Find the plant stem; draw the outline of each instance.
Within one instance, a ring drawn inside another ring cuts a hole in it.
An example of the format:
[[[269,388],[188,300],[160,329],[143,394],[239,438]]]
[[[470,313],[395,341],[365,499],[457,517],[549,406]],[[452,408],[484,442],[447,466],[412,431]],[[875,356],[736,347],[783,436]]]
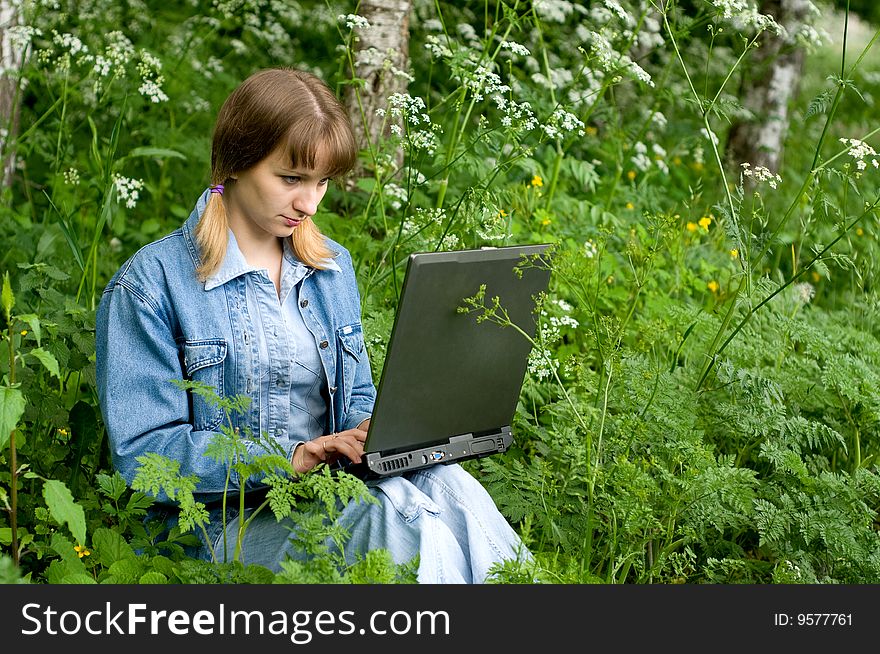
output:
[[[19,566],[19,551],[17,533],[17,474],[16,431],[14,427],[10,434],[9,442],[10,454],[10,470],[11,474],[10,489],[11,509],[10,513],[11,543],[12,557],[14,565]],[[15,351],[13,337],[13,320],[10,318],[8,328],[9,376],[10,386],[15,385]]]

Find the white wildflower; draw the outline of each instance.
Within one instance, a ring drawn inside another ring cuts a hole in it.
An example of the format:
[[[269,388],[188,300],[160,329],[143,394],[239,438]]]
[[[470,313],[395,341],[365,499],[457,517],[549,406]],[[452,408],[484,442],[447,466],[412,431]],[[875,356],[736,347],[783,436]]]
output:
[[[6,29],[6,34],[14,50],[24,50],[31,42],[35,36],[42,36],[42,31],[32,26],[24,25],[15,25]]]
[[[77,186],[80,182],[80,176],[78,171],[74,168],[70,168],[63,173],[63,177],[66,184],[70,186]]]
[[[815,294],[815,288],[808,282],[804,282],[793,285],[793,289],[794,295],[797,301],[802,304],[807,304],[812,300]]]
[[[878,168],[877,152],[868,144],[858,139],[852,139],[843,137],[838,140],[848,147],[848,153],[855,161],[857,172],[856,177],[860,176],[862,171],[864,171],[869,163],[874,167]]]
[[[515,54],[523,56],[528,56],[531,54],[528,48],[518,43],[509,41],[503,41],[500,45],[501,49],[508,50]]]
[[[598,253],[598,249],[596,245],[592,239],[588,239],[584,244],[584,252],[587,258],[594,258]]]
[[[778,185],[782,180],[781,176],[773,173],[767,168],[763,166],[758,166],[752,167],[750,163],[745,162],[741,164],[742,170],[742,174],[747,177],[754,179],[757,183],[767,182],[772,189],[776,189]]]
[[[127,178],[118,174],[114,174],[113,178],[115,186],[119,195],[120,200],[124,201],[127,208],[134,208],[139,198],[139,191],[143,189],[143,181],[139,179]]]
[[[340,14],[337,19],[341,23],[342,23],[349,29],[368,29],[371,27],[369,21],[364,17],[354,14]]]

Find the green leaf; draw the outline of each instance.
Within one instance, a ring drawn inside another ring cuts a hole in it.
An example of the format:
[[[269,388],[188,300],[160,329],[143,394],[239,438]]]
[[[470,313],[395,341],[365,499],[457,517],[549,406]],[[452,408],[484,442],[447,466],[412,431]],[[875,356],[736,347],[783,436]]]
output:
[[[138,559],[121,559],[115,563],[110,567],[109,572],[112,577],[114,583],[128,584],[133,583],[143,574],[143,568]]]
[[[89,575],[84,573],[71,573],[73,574],[68,574],[62,577],[58,583],[63,584],[73,584],[77,585],[86,584],[97,584],[96,580]]]
[[[86,527],[84,509],[75,502],[67,486],[59,480],[48,480],[44,483],[43,492],[44,499],[52,517],[61,524],[66,523],[71,533],[80,545],[84,544],[86,539]]]
[[[162,159],[165,158],[176,158],[186,160],[186,156],[182,153],[171,149],[152,147],[139,147],[131,150],[128,154],[126,158],[141,157],[150,157]]]
[[[119,500],[127,489],[127,485],[123,477],[117,470],[112,476],[104,473],[99,473],[96,477],[97,482],[99,487],[99,491],[107,497],[115,501]]]
[[[92,536],[92,550],[98,561],[102,565],[108,568],[115,563],[124,559],[131,559],[136,558],[136,555],[131,547],[119,533],[105,527],[99,527]]]
[[[54,355],[40,347],[31,350],[28,354],[32,355],[39,360],[50,373],[57,378],[60,379],[60,371],[58,362]]]
[[[28,324],[30,327],[38,346],[40,346],[41,340],[41,327],[39,317],[35,314],[25,314],[17,316],[18,319]]]
[[[10,527],[4,527],[0,529],[0,545],[10,545],[12,541],[12,531]]]
[[[0,389],[0,449],[4,448],[11,433],[16,426],[24,411],[26,404],[24,397],[20,390],[15,388],[4,387]]]
[[[92,537],[92,549],[97,561],[108,568],[116,562],[121,560],[136,558],[136,554],[132,548],[123,538],[119,533],[104,527],[97,528]]]
[[[8,270],[4,274],[2,289],[2,293],[0,295],[7,322],[11,321],[11,312],[14,305],[14,296],[12,292]]]
[[[141,576],[138,582],[140,584],[167,584],[168,580],[163,574],[157,571],[153,570],[148,572]]]

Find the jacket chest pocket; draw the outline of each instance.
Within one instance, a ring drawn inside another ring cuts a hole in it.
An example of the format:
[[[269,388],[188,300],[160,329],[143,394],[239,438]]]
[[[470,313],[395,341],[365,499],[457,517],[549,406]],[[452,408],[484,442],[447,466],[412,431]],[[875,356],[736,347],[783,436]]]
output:
[[[220,399],[224,398],[224,363],[227,353],[227,343],[222,339],[186,340],[183,347],[185,375],[187,379],[204,385],[204,389],[187,391],[190,402],[193,428],[197,431],[212,431],[217,429],[224,418],[224,414],[213,395]]]
[[[339,365],[342,377],[341,382],[341,389],[343,393],[343,407],[346,412],[350,405],[354,381],[357,367],[361,361],[361,357],[366,356],[363,333],[361,324],[353,324],[337,329],[337,338],[339,357]]]

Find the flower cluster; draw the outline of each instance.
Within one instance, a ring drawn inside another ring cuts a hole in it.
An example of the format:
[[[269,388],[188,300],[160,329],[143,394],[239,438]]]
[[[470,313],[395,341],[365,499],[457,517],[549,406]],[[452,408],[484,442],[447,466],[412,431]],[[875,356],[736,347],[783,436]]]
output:
[[[588,239],[584,244],[584,253],[587,258],[594,258],[598,253],[598,249],[596,244],[592,239]]]
[[[880,163],[878,163],[876,151],[868,144],[858,139],[845,138],[840,138],[840,142],[849,147],[848,154],[854,159],[857,170],[857,176],[866,169],[869,161],[874,168],[880,167]],[[866,160],[869,156],[871,159]]]
[[[808,282],[803,282],[793,285],[792,289],[794,296],[797,302],[801,304],[807,304],[812,300],[815,294],[815,289],[813,285]]]
[[[115,186],[119,195],[120,199],[124,201],[127,208],[134,208],[139,198],[139,191],[143,189],[143,181],[138,179],[129,178],[116,174],[113,178]]]
[[[14,50],[21,51],[25,49],[31,42],[35,36],[42,36],[42,31],[32,26],[24,25],[15,25],[10,27],[6,28],[6,35],[10,42]]]
[[[508,50],[514,54],[524,56],[529,56],[531,53],[528,48],[518,43],[509,41],[504,41],[500,44],[501,50]]]
[[[750,163],[745,162],[740,165],[743,169],[742,173],[746,177],[751,178],[758,183],[767,182],[772,189],[776,189],[778,184],[782,182],[781,175],[772,173],[767,167],[759,166],[752,167]]]
[[[344,24],[347,29],[361,29],[363,30],[371,28],[369,21],[365,18],[356,14],[340,14],[337,18],[338,22]]]
[[[77,186],[80,182],[80,174],[75,168],[71,168],[63,173],[63,178],[66,184],[70,186]]]
[[[649,73],[627,55],[616,51],[606,36],[602,33],[593,31],[588,34],[591,45],[591,54],[597,58],[600,67],[607,73],[618,74],[622,71],[651,87],[655,85]]]
[[[639,171],[644,172],[648,171],[652,166],[656,166],[664,173],[669,173],[669,168],[666,161],[667,153],[665,149],[660,145],[656,143],[651,144],[650,153],[647,145],[638,140],[633,146],[634,153],[632,157],[632,163]],[[628,178],[631,180],[635,179],[636,175],[635,171],[629,171]]]
[[[426,112],[426,106],[424,100],[420,97],[414,97],[407,94],[395,93],[388,97],[389,111],[391,116],[403,118],[407,126],[406,137],[407,142],[413,150],[422,150],[429,154],[434,154],[438,145],[437,132],[441,129],[440,125],[432,122],[430,117]],[[392,132],[399,136],[403,136],[401,128],[396,125],[391,125]],[[378,110],[379,115],[384,115],[384,110]],[[412,129],[422,125],[425,129]]]
[[[492,99],[498,109],[504,113],[501,119],[501,124],[509,130],[518,131],[516,130],[530,131],[536,128],[538,124],[530,104],[527,102],[517,102],[500,95],[494,95]]]
[[[557,108],[550,117],[546,124],[542,125],[543,131],[551,138],[557,138],[569,133],[574,133],[579,136],[584,136],[584,123],[575,115],[560,108]]]
[[[107,42],[103,53],[95,56],[93,69],[99,77],[106,77],[112,74],[119,74],[124,75],[127,64],[134,58],[135,50],[131,41],[120,31],[113,31],[107,34]]]
[[[149,52],[142,50],[140,54],[140,61],[137,67],[138,72],[141,77],[142,81],[141,85],[137,91],[155,103],[163,102],[169,99],[160,86],[164,83],[164,78],[160,73],[162,64],[160,60]]]
[[[754,28],[760,31],[771,30],[778,34],[783,34],[784,30],[770,14],[760,14],[754,0],[711,0],[712,5],[719,10],[720,17],[729,22],[735,27],[741,30],[748,28]]]
[[[406,190],[398,185],[393,183],[386,183],[383,188],[383,195],[388,198],[393,209],[398,210],[406,203],[408,198]]]

